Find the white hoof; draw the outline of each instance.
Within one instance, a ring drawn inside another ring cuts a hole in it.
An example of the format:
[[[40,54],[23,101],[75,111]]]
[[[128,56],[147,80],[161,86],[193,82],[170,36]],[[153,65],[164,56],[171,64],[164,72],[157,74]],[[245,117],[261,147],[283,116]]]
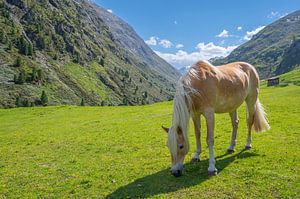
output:
[[[197,153],[195,153],[191,161],[192,162],[200,162],[200,155]]]

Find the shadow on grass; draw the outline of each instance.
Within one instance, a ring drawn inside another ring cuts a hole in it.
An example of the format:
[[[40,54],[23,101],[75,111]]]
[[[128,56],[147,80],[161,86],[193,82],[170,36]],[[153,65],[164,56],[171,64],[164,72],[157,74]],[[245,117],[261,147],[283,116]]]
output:
[[[172,192],[199,184],[210,178],[207,171],[208,165],[208,160],[204,160],[198,163],[186,163],[184,166],[184,173],[182,177],[176,178],[172,176],[169,169],[165,169],[147,176],[138,179],[131,183],[119,188],[115,191],[107,196],[106,198],[145,198],[159,194]],[[233,155],[225,154],[221,156],[216,157],[217,162],[216,165],[219,173],[231,163],[235,160],[238,159],[248,158],[254,156],[259,156],[258,154],[248,151],[243,150],[238,153]]]

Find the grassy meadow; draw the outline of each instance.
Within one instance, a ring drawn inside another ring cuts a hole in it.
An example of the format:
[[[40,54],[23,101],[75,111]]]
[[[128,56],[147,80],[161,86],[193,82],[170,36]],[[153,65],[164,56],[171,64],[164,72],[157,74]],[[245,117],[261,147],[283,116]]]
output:
[[[189,163],[195,150],[195,141],[192,125],[190,129],[190,139],[191,149],[185,160],[185,168],[183,177],[175,178],[170,173],[170,161],[169,152],[165,144],[167,135],[161,130],[161,125],[171,125],[172,102],[167,102],[144,106],[124,107],[77,107],[73,106],[6,109],[0,109],[0,198],[112,198],[179,198],[300,198],[300,87],[291,83],[285,87],[275,87],[267,88],[264,84],[261,89],[260,99],[266,109],[271,127],[270,131],[263,133],[253,133],[253,149],[249,151],[243,151],[246,140],[246,116],[244,104],[239,110],[240,123],[235,154],[225,154],[230,142],[231,130],[230,118],[228,114],[216,115],[215,142],[216,166],[219,172],[217,176],[211,177],[207,176],[208,158],[208,149],[205,142],[206,129],[202,118],[202,143],[204,151],[201,155],[201,162],[195,163]]]

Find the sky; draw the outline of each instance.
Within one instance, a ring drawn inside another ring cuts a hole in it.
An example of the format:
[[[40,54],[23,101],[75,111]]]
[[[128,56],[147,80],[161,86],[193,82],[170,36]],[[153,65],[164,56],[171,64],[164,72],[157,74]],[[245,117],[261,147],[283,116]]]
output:
[[[236,0],[211,0],[209,1],[193,0],[94,0],[95,3],[111,12],[124,20],[133,27],[138,34],[156,53],[178,69],[184,67],[188,67],[200,59],[209,59],[215,57],[226,56],[237,47],[251,39],[251,37],[264,27],[289,13],[300,9],[300,0],[254,0],[250,1]]]

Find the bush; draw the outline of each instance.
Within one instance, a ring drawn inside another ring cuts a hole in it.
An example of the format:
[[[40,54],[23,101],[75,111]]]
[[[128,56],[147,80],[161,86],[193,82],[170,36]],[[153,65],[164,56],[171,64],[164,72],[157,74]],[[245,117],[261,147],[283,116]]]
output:
[[[285,87],[289,85],[288,83],[284,82],[281,83],[275,86],[278,87]]]
[[[300,81],[296,81],[292,83],[295,84],[293,85],[300,86]]]

